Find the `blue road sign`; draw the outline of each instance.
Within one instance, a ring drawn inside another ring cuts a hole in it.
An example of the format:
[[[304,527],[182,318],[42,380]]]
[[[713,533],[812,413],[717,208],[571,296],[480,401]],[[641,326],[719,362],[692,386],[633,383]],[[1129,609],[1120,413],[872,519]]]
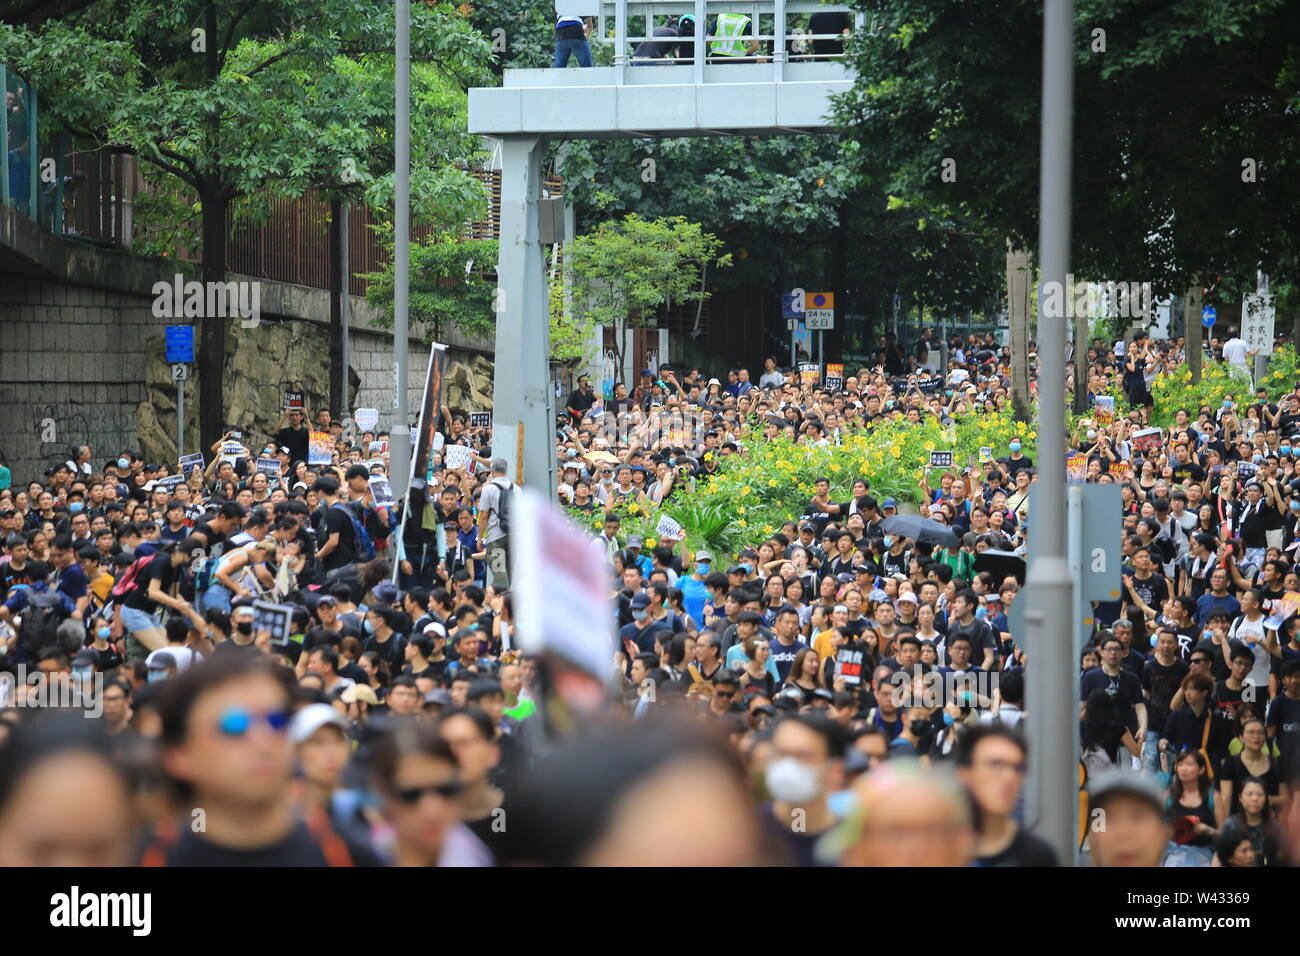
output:
[[[167,326],[165,333],[165,360],[168,364],[181,363],[192,363],[194,359],[194,327],[190,325],[182,326]]]
[[[1209,328],[1213,326],[1217,318],[1217,314],[1216,309],[1212,306],[1203,307],[1202,316],[1203,327]]]
[[[795,292],[787,292],[782,295],[782,300],[783,318],[787,320],[800,318],[804,314],[801,312],[796,312],[794,308]]]

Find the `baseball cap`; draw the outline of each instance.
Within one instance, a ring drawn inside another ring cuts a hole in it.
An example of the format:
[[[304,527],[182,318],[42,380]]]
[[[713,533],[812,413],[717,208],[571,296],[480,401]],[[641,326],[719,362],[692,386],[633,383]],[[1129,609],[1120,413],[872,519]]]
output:
[[[701,550],[696,552],[694,557],[695,561],[699,561],[712,562],[712,556],[709,551]]]
[[[382,582],[374,588],[375,597],[384,604],[393,604],[398,601],[400,593],[396,586],[389,582]]]
[[[446,629],[444,625],[435,621],[425,626],[423,633],[427,634],[431,634],[445,638],[447,635]]]
[[[1100,805],[1107,797],[1119,794],[1128,794],[1143,800],[1159,813],[1164,813],[1163,795],[1160,788],[1153,777],[1143,773],[1117,768],[1099,773],[1089,784],[1088,791],[1090,805],[1094,807]]]
[[[331,705],[323,703],[312,703],[295,713],[290,723],[289,734],[291,741],[295,744],[301,744],[310,738],[319,728],[329,725],[335,726],[346,738],[348,725],[346,718]],[[373,694],[373,689],[366,687]]]
[[[649,596],[642,592],[634,595],[630,602],[633,609],[643,609],[649,606],[650,602]]]
[[[446,707],[452,705],[452,699],[449,692],[445,688],[437,687],[430,690],[424,697],[423,703],[426,705],[434,704]]]
[[[644,546],[644,540],[642,536],[638,535],[632,535],[628,537],[626,546],[629,548],[640,548]]]
[[[891,497],[884,499],[881,505],[882,509],[892,508],[896,510],[898,506],[897,501]]]
[[[873,589],[868,596],[868,600],[879,602],[889,600],[888,594],[882,589]]]
[[[171,666],[180,669],[175,655],[165,649],[159,649],[150,653],[146,659],[146,667],[150,670],[164,670]]]
[[[900,595],[896,602],[901,604],[905,602],[915,604],[919,603],[917,596],[911,592],[907,592]]]
[[[843,612],[844,613],[848,613],[848,609],[846,605],[842,604],[838,604],[833,607],[832,612],[835,613]]]

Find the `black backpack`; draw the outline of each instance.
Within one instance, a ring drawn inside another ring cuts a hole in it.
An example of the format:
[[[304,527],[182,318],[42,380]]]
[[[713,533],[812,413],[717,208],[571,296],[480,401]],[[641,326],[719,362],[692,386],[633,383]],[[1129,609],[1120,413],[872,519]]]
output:
[[[51,646],[61,646],[58,633],[59,626],[69,616],[60,593],[51,589],[43,592],[30,595],[21,616],[20,645],[30,659],[36,660],[41,651]]]
[[[507,536],[511,530],[511,505],[513,493],[513,484],[508,482],[505,487],[498,485],[499,493],[499,503],[497,509],[497,516],[500,529]]]

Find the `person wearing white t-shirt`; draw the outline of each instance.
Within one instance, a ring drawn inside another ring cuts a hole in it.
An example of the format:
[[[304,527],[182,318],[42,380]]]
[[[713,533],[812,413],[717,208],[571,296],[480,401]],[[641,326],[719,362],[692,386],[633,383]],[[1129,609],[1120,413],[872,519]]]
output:
[[[1222,353],[1224,361],[1233,367],[1249,371],[1248,357],[1249,353],[1246,342],[1234,331],[1232,337],[1224,344]]]
[[[1230,638],[1241,642],[1251,651],[1255,659],[1253,666],[1246,680],[1254,686],[1260,688],[1266,693],[1269,683],[1271,656],[1265,644],[1266,636],[1265,616],[1260,603],[1261,596],[1259,591],[1251,589],[1242,593],[1240,601],[1243,614],[1236,619],[1229,632]]]

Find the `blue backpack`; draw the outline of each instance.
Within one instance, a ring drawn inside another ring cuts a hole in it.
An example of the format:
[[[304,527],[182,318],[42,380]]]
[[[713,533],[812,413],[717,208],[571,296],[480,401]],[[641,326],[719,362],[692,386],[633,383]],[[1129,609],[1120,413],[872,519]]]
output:
[[[348,517],[353,531],[355,548],[355,560],[359,562],[367,562],[375,559],[376,551],[372,537],[366,530],[363,523],[357,518],[351,508],[341,502],[337,502],[332,507],[340,510]]]

